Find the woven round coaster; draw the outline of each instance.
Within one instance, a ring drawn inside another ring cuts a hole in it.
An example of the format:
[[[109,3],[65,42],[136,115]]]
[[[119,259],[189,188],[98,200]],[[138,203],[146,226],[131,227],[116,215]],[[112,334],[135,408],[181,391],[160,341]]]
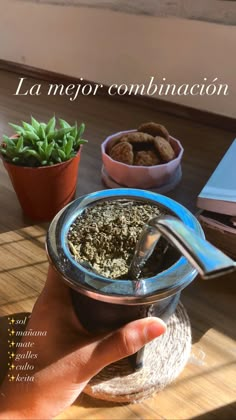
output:
[[[96,376],[91,380],[84,390],[85,393],[95,398],[108,401],[121,402],[138,402],[151,396],[155,393],[163,389],[175,379],[183,369],[189,358],[191,350],[191,328],[189,319],[186,311],[180,302],[175,312],[168,321],[166,333],[145,346],[143,368],[139,371],[133,373],[131,368],[127,359],[114,363],[105,368]]]

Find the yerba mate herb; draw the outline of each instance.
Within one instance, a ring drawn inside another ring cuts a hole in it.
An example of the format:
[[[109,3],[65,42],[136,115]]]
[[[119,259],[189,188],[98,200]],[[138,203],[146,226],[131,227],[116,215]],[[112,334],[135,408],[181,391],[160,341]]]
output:
[[[70,227],[68,235],[68,243],[70,250],[74,257],[78,262],[87,263],[97,272],[103,276],[111,278],[118,278],[126,276],[128,271],[136,245],[142,231],[144,224],[154,217],[166,213],[155,205],[136,201],[118,200],[99,203],[95,206],[87,208],[75,221]]]

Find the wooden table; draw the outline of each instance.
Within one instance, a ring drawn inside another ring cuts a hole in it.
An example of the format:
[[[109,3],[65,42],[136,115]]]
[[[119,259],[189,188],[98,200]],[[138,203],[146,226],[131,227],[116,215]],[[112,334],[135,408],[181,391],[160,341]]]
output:
[[[179,419],[202,418],[211,419],[231,419],[236,417],[235,397],[236,393],[235,346],[235,289],[235,273],[209,282],[198,279],[183,292],[182,299],[191,320],[193,338],[192,355],[184,371],[174,383],[156,396],[137,405],[119,405],[106,403],[83,396],[58,419]],[[10,133],[7,121],[29,120],[30,113],[43,120],[48,119],[54,113],[70,121],[83,120],[88,124],[86,133],[89,143],[84,147],[79,174],[77,196],[104,188],[100,179],[101,162],[100,153],[100,143],[109,133],[136,127],[140,122],[154,120],[164,123],[169,129],[172,135],[180,139],[185,149],[183,164],[183,177],[179,186],[168,195],[195,212],[195,203],[197,195],[234,137],[232,133],[175,117],[144,107],[103,97],[80,98],[76,104],[63,97],[16,97],[12,96],[20,76],[2,71],[0,75],[0,109],[1,133]],[[44,284],[48,265],[44,247],[47,224],[35,224],[24,218],[7,174],[0,162],[0,317],[0,331],[4,324],[6,316],[13,313],[30,312]],[[1,376],[5,375],[6,365],[1,356]],[[5,353],[3,343],[1,353]]]

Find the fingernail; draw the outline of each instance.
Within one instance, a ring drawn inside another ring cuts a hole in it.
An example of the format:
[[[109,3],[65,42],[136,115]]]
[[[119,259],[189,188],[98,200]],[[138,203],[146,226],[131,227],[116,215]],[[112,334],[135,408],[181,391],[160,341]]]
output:
[[[148,322],[144,329],[145,336],[147,340],[147,341],[151,341],[153,339],[165,333],[166,329],[166,325],[162,319],[156,318],[158,319],[148,320]]]

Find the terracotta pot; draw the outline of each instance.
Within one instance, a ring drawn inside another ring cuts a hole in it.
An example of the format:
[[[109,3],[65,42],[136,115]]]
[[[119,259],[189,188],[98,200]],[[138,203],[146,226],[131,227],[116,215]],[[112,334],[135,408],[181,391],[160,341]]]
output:
[[[41,221],[50,221],[58,212],[61,209],[73,199],[75,195],[81,151],[81,146],[78,154],[73,158],[65,162],[50,166],[36,167],[26,167],[14,165],[3,160],[3,163],[8,173],[24,213],[31,219]]]

